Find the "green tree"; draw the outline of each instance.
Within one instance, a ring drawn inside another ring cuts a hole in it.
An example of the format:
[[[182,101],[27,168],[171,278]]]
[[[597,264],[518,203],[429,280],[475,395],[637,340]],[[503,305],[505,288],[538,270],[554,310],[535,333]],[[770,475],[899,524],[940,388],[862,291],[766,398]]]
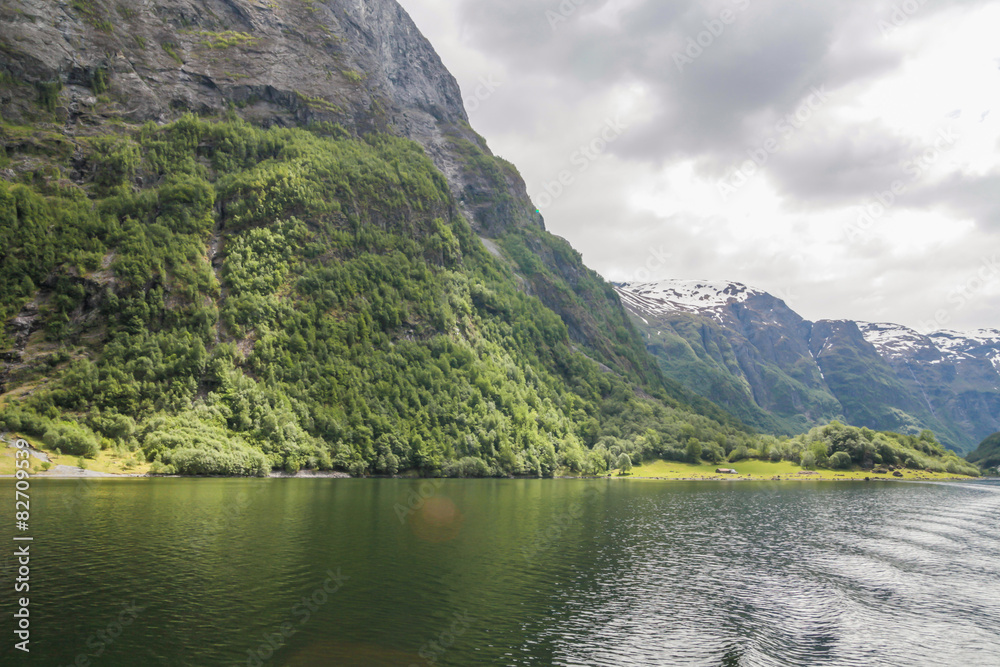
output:
[[[847,453],[843,451],[838,451],[829,457],[828,463],[831,468],[836,469],[847,469],[851,466],[852,462],[851,456]]]
[[[685,456],[688,461],[695,464],[700,463],[701,459],[702,447],[699,441],[694,438],[689,438],[685,448]]]
[[[815,454],[811,452],[804,452],[801,457],[800,464],[802,468],[807,470],[811,470],[815,468],[817,463]]]

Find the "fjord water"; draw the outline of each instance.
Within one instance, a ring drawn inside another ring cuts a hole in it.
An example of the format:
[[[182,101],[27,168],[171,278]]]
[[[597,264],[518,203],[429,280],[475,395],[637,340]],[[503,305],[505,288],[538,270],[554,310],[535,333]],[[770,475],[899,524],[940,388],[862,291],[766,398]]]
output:
[[[62,665],[135,665],[755,665],[1000,665],[1000,486],[992,484],[792,483],[672,483],[632,480],[530,480],[139,479],[102,481],[36,480],[32,486],[31,653],[14,655],[11,547],[3,555],[3,664]],[[4,487],[5,506],[13,506],[12,480]]]

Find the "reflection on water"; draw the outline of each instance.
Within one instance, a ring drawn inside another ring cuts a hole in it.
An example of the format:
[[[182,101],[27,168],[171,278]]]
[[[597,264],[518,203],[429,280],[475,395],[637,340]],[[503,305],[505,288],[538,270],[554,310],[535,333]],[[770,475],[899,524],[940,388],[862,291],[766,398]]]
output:
[[[997,665],[1000,642],[1000,487],[994,484],[734,483],[671,483],[631,480],[446,480],[433,483],[401,480],[163,480],[35,481],[32,499],[32,653],[16,664],[69,665],[83,657],[93,665],[616,665]],[[128,604],[138,610],[129,625],[115,623]],[[12,570],[2,554],[3,588],[11,590]],[[3,664],[13,664],[12,641],[2,647]],[[1,602],[9,624],[11,595]]]

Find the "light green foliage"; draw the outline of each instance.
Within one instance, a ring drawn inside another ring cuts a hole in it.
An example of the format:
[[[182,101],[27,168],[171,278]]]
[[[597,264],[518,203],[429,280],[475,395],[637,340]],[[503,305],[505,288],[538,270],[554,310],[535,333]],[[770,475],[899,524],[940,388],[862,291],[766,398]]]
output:
[[[747,459],[750,455],[749,450],[746,446],[741,445],[733,449],[728,456],[728,460],[731,462],[736,462]]]
[[[175,61],[180,65],[184,65],[184,62],[180,55],[177,52],[177,45],[171,42],[164,42],[160,45],[163,50],[166,53]]]
[[[247,33],[229,30],[220,32],[198,31],[191,34],[201,38],[198,43],[203,46],[213,49],[223,49],[242,46],[248,46],[257,42],[258,39]]]
[[[349,81],[355,84],[360,84],[364,80],[364,76],[360,73],[356,71],[352,70],[342,70],[342,75]]]
[[[938,443],[933,432],[925,430],[918,436],[873,431],[867,428],[856,428],[835,421],[828,425],[814,428],[808,433],[783,442],[783,446],[793,457],[796,450],[801,453],[804,468],[808,459],[815,466],[843,469],[856,465],[867,468],[877,465],[904,465],[909,468],[975,476],[979,474],[975,467],[962,460]],[[829,452],[829,459],[824,459],[823,452]]]
[[[71,5],[83,18],[85,21],[95,28],[104,32],[113,33],[113,23],[105,17],[97,3],[93,0],[72,0]]]
[[[44,431],[43,440],[50,448],[56,448],[65,453],[82,457],[95,458],[100,450],[98,439],[92,431],[78,424],[70,422],[57,422],[52,424]]]
[[[685,450],[686,459],[690,462],[695,463],[700,462],[701,458],[702,449],[699,441],[694,438],[690,438],[687,443]]]

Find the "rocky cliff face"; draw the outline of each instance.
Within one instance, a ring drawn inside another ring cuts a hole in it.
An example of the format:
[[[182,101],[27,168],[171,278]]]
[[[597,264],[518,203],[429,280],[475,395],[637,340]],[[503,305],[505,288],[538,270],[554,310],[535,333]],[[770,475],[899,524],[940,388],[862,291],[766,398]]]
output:
[[[0,113],[9,121],[26,124],[38,123],[40,99],[69,135],[85,134],[109,122],[167,122],[188,111],[209,116],[231,110],[259,125],[339,124],[353,134],[382,129],[418,141],[449,180],[454,194],[481,232],[491,235],[511,225],[542,225],[541,218],[531,205],[516,169],[499,169],[479,154],[492,157],[483,140],[470,128],[457,83],[402,8],[393,0],[293,0],[281,3],[250,0],[147,0],[138,4],[85,0],[55,3],[38,0],[13,0],[0,7],[0,66],[5,84],[0,95]]]
[[[516,272],[519,286],[562,318],[575,344],[600,363],[635,380],[701,402],[678,385],[665,381],[607,282],[585,267],[568,243],[547,233],[515,166],[491,154],[484,140],[469,126],[457,83],[396,0],[145,0],[141,3],[81,0],[52,3],[35,0],[11,0],[0,7],[0,178],[52,192],[84,188],[96,178],[91,138],[112,135],[137,136],[146,122],[161,125],[191,113],[212,120],[234,115],[260,127],[307,127],[322,135],[359,137],[373,131],[399,135],[418,142],[447,180],[455,205],[494,254]],[[135,174],[129,185],[136,191],[159,185],[154,174]],[[225,251],[217,237],[206,251],[218,269]],[[202,146],[200,159],[207,163],[208,146]],[[706,411],[719,412],[715,406],[703,403]]]
[[[1000,428],[1000,331],[939,332],[926,336],[897,325],[833,321],[807,322],[776,297],[734,282],[664,281],[657,283],[616,285],[619,295],[647,339],[647,345],[666,373],[760,428],[788,434],[835,417],[868,427],[913,432],[930,427],[954,448],[967,452],[986,436]]]

